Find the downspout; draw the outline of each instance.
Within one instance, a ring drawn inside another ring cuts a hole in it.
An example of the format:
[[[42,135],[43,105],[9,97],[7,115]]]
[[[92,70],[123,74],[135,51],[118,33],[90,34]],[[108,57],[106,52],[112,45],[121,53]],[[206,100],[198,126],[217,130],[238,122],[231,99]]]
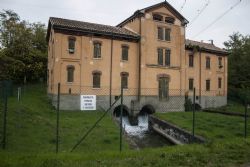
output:
[[[140,37],[139,46],[139,66],[138,69],[139,67],[138,71],[139,73],[138,80],[138,101],[140,101],[141,93],[141,39]],[[141,22],[141,18],[139,15],[139,32],[141,38],[142,29]]]
[[[199,63],[200,67],[199,72],[200,73],[199,76],[200,74],[199,79],[199,97],[200,95],[199,100],[199,104],[201,104],[201,50],[199,47]]]
[[[112,104],[112,71],[113,57],[113,35],[112,33],[111,40],[111,51],[110,66],[110,88],[109,92],[110,90],[109,95],[110,93],[109,97],[110,96],[109,98],[110,108]]]

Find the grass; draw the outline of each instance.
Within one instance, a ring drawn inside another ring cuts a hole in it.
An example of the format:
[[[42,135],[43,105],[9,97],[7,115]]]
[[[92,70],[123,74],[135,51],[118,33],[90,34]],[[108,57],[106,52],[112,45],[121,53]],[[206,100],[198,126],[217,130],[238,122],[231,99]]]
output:
[[[226,116],[222,118],[223,115],[206,113],[197,113],[197,133],[215,141],[206,143],[201,145],[195,144],[190,145],[143,149],[139,151],[129,149],[128,144],[124,142],[124,149],[122,153],[119,152],[119,129],[108,114],[107,116],[79,147],[75,152],[71,153],[69,151],[77,141],[84,133],[102,113],[100,112],[82,112],[78,111],[72,112],[62,111],[60,117],[60,153],[55,155],[55,130],[56,114],[54,109],[50,105],[46,96],[46,91],[38,85],[30,86],[25,89],[20,103],[18,103],[15,97],[9,98],[7,145],[7,150],[0,149],[0,167],[37,167],[100,166],[116,167],[121,166],[165,166],[187,166],[198,167],[203,166],[230,167],[250,164],[250,138],[244,139],[242,136],[243,120],[238,117],[232,117]],[[180,126],[190,130],[191,113],[169,113],[167,114],[155,114],[163,119],[170,120]],[[2,122],[2,112],[0,112],[1,119]],[[222,134],[223,137],[217,136]],[[232,131],[231,135],[228,131]]]
[[[201,112],[196,112],[195,123],[195,133],[206,138],[207,139],[211,141],[229,139],[239,137],[243,137],[244,135],[244,117],[233,116],[229,116],[220,114]],[[170,122],[191,132],[192,131],[192,127],[193,113],[191,112],[179,112],[177,113],[156,113],[155,115],[161,119],[166,120]],[[250,134],[250,125],[248,122],[248,134]]]
[[[178,166],[197,167],[205,166],[214,167],[229,167],[238,166],[249,163],[250,151],[250,139],[235,139],[230,141],[201,145],[190,145],[160,148],[156,149],[147,149],[140,151],[126,151],[119,153],[113,151],[94,153],[87,152],[83,154],[75,153],[72,154],[68,153],[61,153],[57,155],[52,153],[46,154],[13,154],[0,152],[0,163],[2,167],[8,166],[25,167],[29,166],[36,167],[66,167],[70,166],[74,167],[91,166],[104,166],[113,167],[122,166],[126,167],[135,166],[142,167],[140,166],[168,167]]]
[[[244,105],[237,102],[232,101],[228,101],[228,104],[225,106],[217,108],[212,108],[211,110],[226,112],[242,113],[243,115],[245,112],[245,107]]]
[[[35,152],[46,153],[55,151],[56,113],[52,106],[50,105],[44,88],[39,85],[28,86],[24,91],[20,104],[18,103],[16,98],[14,97],[9,98],[7,122],[7,151],[16,153],[21,152]],[[76,143],[86,132],[103,113],[98,111],[92,112],[70,111],[62,111],[60,114],[60,149],[59,147],[60,152],[69,152]],[[119,150],[119,129],[114,122],[109,114],[105,117],[97,126],[81,145],[76,150],[76,152],[98,152],[108,150]],[[128,149],[128,145],[125,143],[123,148]],[[2,123],[0,127],[2,131]]]

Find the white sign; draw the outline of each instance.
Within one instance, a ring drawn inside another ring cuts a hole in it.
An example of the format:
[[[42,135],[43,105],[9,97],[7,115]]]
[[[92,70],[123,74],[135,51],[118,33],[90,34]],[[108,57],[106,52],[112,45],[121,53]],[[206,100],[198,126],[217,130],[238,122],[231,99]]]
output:
[[[80,97],[81,107],[80,105],[81,110],[96,110],[96,95],[81,95]]]

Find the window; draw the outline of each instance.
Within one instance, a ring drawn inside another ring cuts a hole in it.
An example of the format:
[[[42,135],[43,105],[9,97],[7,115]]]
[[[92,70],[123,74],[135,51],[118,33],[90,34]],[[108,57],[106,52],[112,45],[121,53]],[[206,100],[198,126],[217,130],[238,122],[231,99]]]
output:
[[[163,65],[163,49],[159,48],[158,49],[158,65]]]
[[[218,88],[221,89],[222,87],[222,78],[219,77],[218,80]]]
[[[170,41],[171,39],[171,29],[168,28],[158,27],[158,38],[159,40]]]
[[[158,39],[160,40],[164,40],[164,31],[163,33],[164,29],[162,27],[158,27]]]
[[[174,18],[170,17],[166,17],[165,20],[165,22],[170,24],[174,24],[175,20]]]
[[[93,77],[93,88],[100,88],[101,82],[101,72],[97,71],[95,71],[92,73]]]
[[[210,69],[210,58],[208,57],[206,57],[206,69]]]
[[[101,42],[94,42],[94,58],[98,59],[101,58]]]
[[[222,68],[223,67],[222,62],[222,57],[219,57],[218,60],[218,64],[219,68]]]
[[[170,36],[171,30],[169,29],[165,29],[165,39],[166,41],[170,41]]]
[[[163,16],[162,16],[158,14],[153,14],[153,20],[158,21],[163,21]]]
[[[194,56],[193,55],[189,55],[189,67],[194,67]]]
[[[170,66],[170,60],[171,54],[171,50],[167,49],[165,51],[165,66]]]
[[[160,77],[158,81],[159,87],[158,85],[159,93],[159,99],[162,100],[167,100],[169,96],[169,78],[165,77]]]
[[[75,50],[75,44],[76,38],[74,37],[69,37],[68,40],[68,50],[70,54],[74,54]]]
[[[129,47],[127,46],[122,46],[122,60],[128,61],[128,53]]]
[[[166,49],[158,48],[158,65],[162,66],[166,65],[164,66],[170,66],[171,62],[171,51],[170,49]],[[165,60],[164,58],[163,54],[164,56],[164,50],[165,52]]]
[[[74,66],[70,65],[68,66],[67,67],[67,82],[73,82],[74,80],[74,70],[75,70]]]
[[[189,81],[189,89],[191,92],[194,88],[194,79],[190,78]]]
[[[122,88],[123,88],[127,89],[128,87],[128,79],[129,73],[125,72],[122,72],[121,75],[121,82]]]
[[[206,91],[210,91],[210,80],[206,80]]]

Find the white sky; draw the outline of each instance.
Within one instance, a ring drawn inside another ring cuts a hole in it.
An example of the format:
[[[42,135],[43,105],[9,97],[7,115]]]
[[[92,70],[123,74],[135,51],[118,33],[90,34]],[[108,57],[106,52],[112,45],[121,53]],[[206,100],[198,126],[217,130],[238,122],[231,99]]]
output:
[[[0,10],[7,9],[14,10],[23,19],[32,22],[41,22],[47,25],[50,16],[77,20],[97,23],[111,25],[115,26],[116,25],[131,15],[137,10],[164,1],[160,0],[0,0]],[[205,41],[213,39],[215,44],[223,48],[223,42],[229,40],[228,36],[234,32],[239,32],[245,35],[250,34],[250,0],[242,0],[241,3],[228,13],[221,19],[208,29],[195,38],[193,37],[232,6],[240,0],[186,0],[186,4],[181,12],[182,15],[190,21],[197,15],[199,10],[209,1],[209,4],[204,11],[192,25],[188,26],[186,31],[188,39],[198,40],[199,41],[203,40]],[[185,0],[168,0],[169,3],[179,11]]]

